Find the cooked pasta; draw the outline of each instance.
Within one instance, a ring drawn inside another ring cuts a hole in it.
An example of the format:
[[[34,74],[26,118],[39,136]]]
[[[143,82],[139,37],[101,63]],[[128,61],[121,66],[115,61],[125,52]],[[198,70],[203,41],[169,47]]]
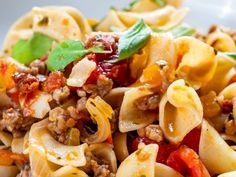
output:
[[[5,39],[0,60],[0,177],[139,177],[236,177],[236,39],[236,32],[228,28],[212,26],[207,34],[200,34],[197,30],[183,22],[189,8],[181,7],[182,0],[133,0],[126,9],[111,8],[105,17],[99,21],[92,19],[86,19],[76,8],[65,6],[57,6],[35,7],[12,25]]]

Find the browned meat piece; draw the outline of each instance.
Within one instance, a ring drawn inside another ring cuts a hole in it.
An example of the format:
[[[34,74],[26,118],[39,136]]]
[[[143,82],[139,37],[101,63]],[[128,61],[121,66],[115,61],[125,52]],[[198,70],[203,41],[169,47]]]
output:
[[[116,176],[112,173],[111,173],[109,169],[108,170],[109,166],[107,165],[103,165],[105,164],[101,165],[100,165],[96,162],[98,161],[92,160],[91,161],[91,168],[94,174],[94,177],[112,177]]]
[[[159,125],[150,124],[152,125],[148,125],[147,127],[139,129],[137,131],[139,135],[139,136],[144,137],[146,137],[157,142],[159,142],[163,141],[164,137],[163,138],[163,133]]]
[[[152,96],[147,96],[137,99],[134,104],[136,105],[138,109],[145,111],[146,110],[153,110],[158,108],[160,100],[160,96],[158,95],[150,95]]]
[[[23,94],[28,94],[32,92],[33,92],[39,88],[39,82],[38,78],[30,74],[22,73],[16,73],[13,77],[14,81],[16,85],[16,87],[20,93],[20,94],[25,95]]]
[[[50,73],[48,77],[44,83],[43,84],[43,90],[48,92],[50,93],[54,91],[54,90],[64,86],[66,83],[66,78],[65,78],[63,73],[59,71],[55,71],[55,72]]]
[[[83,97],[77,101],[77,108],[76,106],[77,110],[78,111],[80,112],[81,111],[86,111],[86,106],[87,98],[85,97]]]
[[[66,86],[59,88],[53,91],[53,92],[52,96],[53,98],[58,104],[67,99],[70,94],[70,89]]]
[[[87,40],[86,43],[86,48],[89,48],[97,46],[103,46],[105,50],[110,50],[115,51],[117,48],[117,43],[119,39],[117,36],[116,36],[105,34],[99,33],[101,34],[95,35],[94,35]]]
[[[115,177],[115,174],[113,173],[109,170],[109,166],[103,161],[101,161],[103,160],[96,157],[90,152],[88,152],[90,151],[86,152],[86,156],[87,162],[85,166],[84,168],[83,166],[83,170],[90,174],[92,173],[94,177]]]
[[[97,82],[97,86],[98,92],[101,97],[103,97],[109,93],[113,86],[113,81],[105,76],[106,75],[99,75]]]
[[[55,139],[64,144],[67,144],[68,142],[68,137],[70,134],[72,128],[74,128],[77,122],[74,118],[71,117],[69,111],[65,110],[64,109],[60,107],[56,107],[56,108],[50,111],[49,114],[49,121],[50,121],[47,127],[54,137]]]
[[[24,167],[16,177],[32,177],[30,166],[29,164],[25,165]]]
[[[45,74],[46,70],[46,65],[44,61],[38,60],[34,60],[36,61],[31,62],[29,66],[30,68],[30,73],[34,75],[41,74]]]
[[[30,129],[31,125],[37,120],[30,117],[23,117],[23,116],[19,109],[9,108],[11,109],[4,110],[2,114],[2,118],[0,121],[0,130],[6,130],[10,132],[12,132],[14,137],[18,137],[20,136]]]
[[[97,85],[95,84],[87,84],[83,86],[83,90],[88,94],[92,96],[90,97],[96,97],[98,94]]]

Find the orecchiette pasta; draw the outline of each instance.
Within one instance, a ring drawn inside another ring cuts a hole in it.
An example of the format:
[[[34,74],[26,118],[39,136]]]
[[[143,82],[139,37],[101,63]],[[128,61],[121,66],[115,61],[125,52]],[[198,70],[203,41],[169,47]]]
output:
[[[139,110],[135,104],[134,105],[135,100],[139,99],[139,98],[147,96],[152,94],[154,93],[147,88],[145,87],[139,87],[137,88],[133,88],[128,91],[126,91],[124,96],[122,104],[120,109],[119,120],[119,130],[122,132],[126,132],[139,129],[140,128],[144,127],[152,122],[156,119],[157,119],[157,112],[151,112]]]
[[[184,79],[175,81],[168,87],[167,92],[163,97],[160,103],[159,112],[160,116],[159,121],[160,121],[160,125],[167,139],[175,143],[181,142],[186,135],[193,129],[201,124],[202,119],[203,115],[203,110],[200,99],[194,89],[186,85]]]
[[[217,63],[216,69],[213,77],[207,84],[200,89],[201,94],[207,94],[208,92],[213,90],[214,91],[217,93],[219,93],[224,88],[227,86],[231,79],[236,73],[235,67],[236,63],[233,59],[224,55],[222,55],[218,54],[215,59]]]
[[[156,163],[155,166],[155,177],[168,177],[166,176],[171,177],[183,177],[183,176],[173,169],[169,167],[166,165],[160,163]]]
[[[94,134],[93,135],[89,135],[86,133],[87,134],[84,138],[83,136],[83,141],[89,143],[97,143],[105,141],[111,134],[110,124],[109,123],[109,119],[111,119],[113,115],[113,110],[109,104],[108,104],[103,100],[99,97],[97,97],[93,99],[91,98],[87,101],[86,106],[87,109],[91,116],[96,122],[98,127],[98,131]]]
[[[116,176],[119,177],[127,176],[128,177],[140,177],[138,176],[154,177],[155,175],[155,161],[158,150],[158,145],[152,144],[153,145],[148,145],[140,148],[129,156],[123,161],[118,169]]]
[[[232,38],[227,34],[223,32],[217,30],[217,31],[212,33],[207,36],[206,43],[214,47],[216,50],[224,52],[236,52],[236,45]]]
[[[213,174],[218,174],[233,171],[236,167],[236,152],[222,139],[218,133],[208,122],[204,120],[202,124],[201,136],[200,140],[199,153],[201,159],[206,166],[209,171]]]
[[[198,88],[207,84],[213,77],[217,64],[215,57],[214,49],[208,45],[194,38],[190,37],[181,37],[177,39],[176,38],[175,42],[177,50],[179,64],[176,71],[177,76],[184,79],[195,88]]]

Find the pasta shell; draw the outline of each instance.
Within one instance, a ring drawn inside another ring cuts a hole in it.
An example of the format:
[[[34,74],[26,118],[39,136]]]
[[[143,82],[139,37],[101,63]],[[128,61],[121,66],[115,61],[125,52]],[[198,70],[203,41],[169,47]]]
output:
[[[96,144],[93,144],[89,146],[88,151],[92,152],[92,154],[96,156],[96,157],[105,161],[109,166],[109,170],[114,173],[116,173],[117,169],[117,163],[116,156],[111,145],[106,143],[100,143]]]
[[[69,165],[76,167],[84,166],[86,164],[86,160],[84,152],[85,150],[88,146],[87,144],[83,144],[78,146],[67,146],[62,144],[58,142],[51,136],[46,127],[47,123],[48,125],[48,121],[47,119],[33,125],[30,131],[29,136],[29,153],[31,156],[31,145],[33,148],[33,152],[38,153],[44,153],[41,155],[46,157],[48,161],[55,163],[53,164],[55,164],[64,166]]]
[[[135,24],[138,19],[142,18],[145,22],[148,25],[154,28],[163,29],[163,30],[167,30],[181,23],[186,15],[188,11],[189,10],[185,8],[179,9],[177,9],[171,6],[166,6],[166,7],[149,12],[141,13],[137,13],[121,11],[117,11],[118,16],[119,18],[123,23],[126,27],[130,27]]]
[[[61,42],[66,39],[81,39],[81,31],[75,20],[67,13],[64,11],[55,10],[44,8],[43,8],[36,7],[32,9],[32,11],[34,19],[33,24],[33,31],[35,32],[39,32],[47,35],[58,41],[56,42]],[[43,18],[44,18],[47,17],[49,22],[48,25],[41,25],[40,21],[41,22]]]
[[[200,99],[194,89],[190,87],[186,86],[184,80],[177,80],[170,85],[166,93],[163,97],[160,103],[159,111],[160,117],[159,119],[160,125],[166,138],[173,143],[177,143],[183,140],[184,137],[193,129],[200,125],[202,120],[203,114],[203,110]]]
[[[220,175],[217,176],[219,177],[235,177],[236,175],[236,171],[232,171],[232,172],[225,173]]]
[[[157,113],[146,111],[142,111],[138,109],[134,103],[139,98],[153,94],[148,88],[144,87],[140,87],[136,88],[132,88],[128,91],[126,91],[124,96],[122,104],[120,109],[119,120],[119,130],[122,132],[126,132],[136,130],[140,128],[144,127],[153,122],[157,117],[158,116]]]
[[[0,171],[1,177],[16,177],[16,176],[19,172],[19,168],[18,170],[17,166],[0,166]]]
[[[115,88],[110,91],[104,98],[104,100],[112,106],[115,107],[120,107],[122,103],[125,92],[131,89],[132,88],[126,87],[117,87],[119,88]]]
[[[139,176],[154,177],[155,175],[155,163],[158,150],[158,145],[154,144],[150,144],[140,148],[136,151],[127,157],[120,165],[117,172],[116,177],[125,177],[123,176],[130,177],[141,177]]]
[[[52,173],[53,174],[49,177],[89,177],[86,173],[79,169],[71,166],[66,166],[62,167],[56,171]]]
[[[87,21],[81,13],[81,12],[76,9],[76,8],[68,6],[48,6],[44,8],[47,8],[49,10],[53,9],[58,10],[62,10],[66,12],[71,16],[73,17],[73,18],[77,23],[80,29],[83,41],[84,39],[85,41],[86,35],[91,34],[92,30],[90,26]]]
[[[233,83],[223,89],[219,94],[219,96],[223,96],[224,99],[226,99],[230,100],[234,98],[235,96],[236,98],[236,83]]]
[[[1,131],[0,132],[0,139],[1,143],[5,145],[7,147],[11,146],[11,145],[13,138],[11,134]]]
[[[96,30],[96,31],[100,31],[107,32],[112,31],[111,28],[113,26],[122,30],[122,29],[126,29],[126,27],[120,20],[118,16],[116,11],[112,10],[110,10],[105,18],[97,25]]]
[[[233,39],[227,34],[218,30],[217,31],[212,33],[207,36],[206,43],[214,47],[217,51],[228,52],[236,52],[236,45]]]
[[[205,85],[212,79],[216,69],[217,63],[215,59],[215,56],[214,49],[208,45],[204,43],[199,40],[192,37],[180,37],[175,40],[175,41],[179,63],[179,65],[177,68],[176,73],[179,78],[182,78],[186,80],[190,85],[197,89]]]
[[[93,120],[95,120],[97,124],[98,130],[95,134],[89,135],[85,137],[82,137],[82,141],[89,143],[89,144],[94,143],[99,143],[105,141],[111,134],[111,130],[110,126],[109,119],[111,119],[113,115],[113,110],[109,104],[108,104],[102,99],[98,96],[93,99],[94,98],[90,98],[87,100],[86,107],[91,116]]]
[[[166,165],[160,163],[156,163],[155,166],[155,177],[183,177],[182,175],[170,167]]]
[[[113,139],[114,149],[117,159],[121,162],[127,157],[129,156],[129,154],[127,144],[127,134],[125,133],[121,133],[119,132],[115,134]]]
[[[236,63],[233,59],[224,55],[217,54],[216,59],[215,59],[217,63],[216,69],[212,79],[204,86],[200,89],[200,93],[204,95],[211,91],[216,91],[214,92],[218,93],[224,89],[228,84],[232,78],[236,73],[236,68],[235,70]]]
[[[3,47],[3,51],[5,55],[10,56],[12,47],[19,39],[28,39],[32,36],[34,32],[39,32],[49,36],[57,42],[61,42],[67,39],[85,39],[85,35],[90,33],[91,29],[86,21],[79,11],[71,7],[64,6],[60,7],[56,6],[49,7],[41,7],[43,8],[35,7],[28,13],[19,19],[13,24],[8,33],[5,39]],[[46,25],[40,25],[42,20],[46,18],[49,23]]]
[[[200,140],[199,151],[199,155],[204,164],[207,168],[211,174],[219,174],[232,171],[236,169],[236,152],[224,141],[216,130],[205,120],[204,120],[202,124],[202,127]]]

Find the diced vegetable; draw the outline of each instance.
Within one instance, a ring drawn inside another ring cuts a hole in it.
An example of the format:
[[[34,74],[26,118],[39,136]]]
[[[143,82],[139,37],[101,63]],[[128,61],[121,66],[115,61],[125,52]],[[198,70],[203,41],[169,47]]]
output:
[[[167,160],[167,165],[168,165],[185,176],[192,177],[210,177],[209,173],[204,165],[199,158],[199,156],[191,149],[185,146],[181,146],[179,149],[171,153],[168,159]]]

